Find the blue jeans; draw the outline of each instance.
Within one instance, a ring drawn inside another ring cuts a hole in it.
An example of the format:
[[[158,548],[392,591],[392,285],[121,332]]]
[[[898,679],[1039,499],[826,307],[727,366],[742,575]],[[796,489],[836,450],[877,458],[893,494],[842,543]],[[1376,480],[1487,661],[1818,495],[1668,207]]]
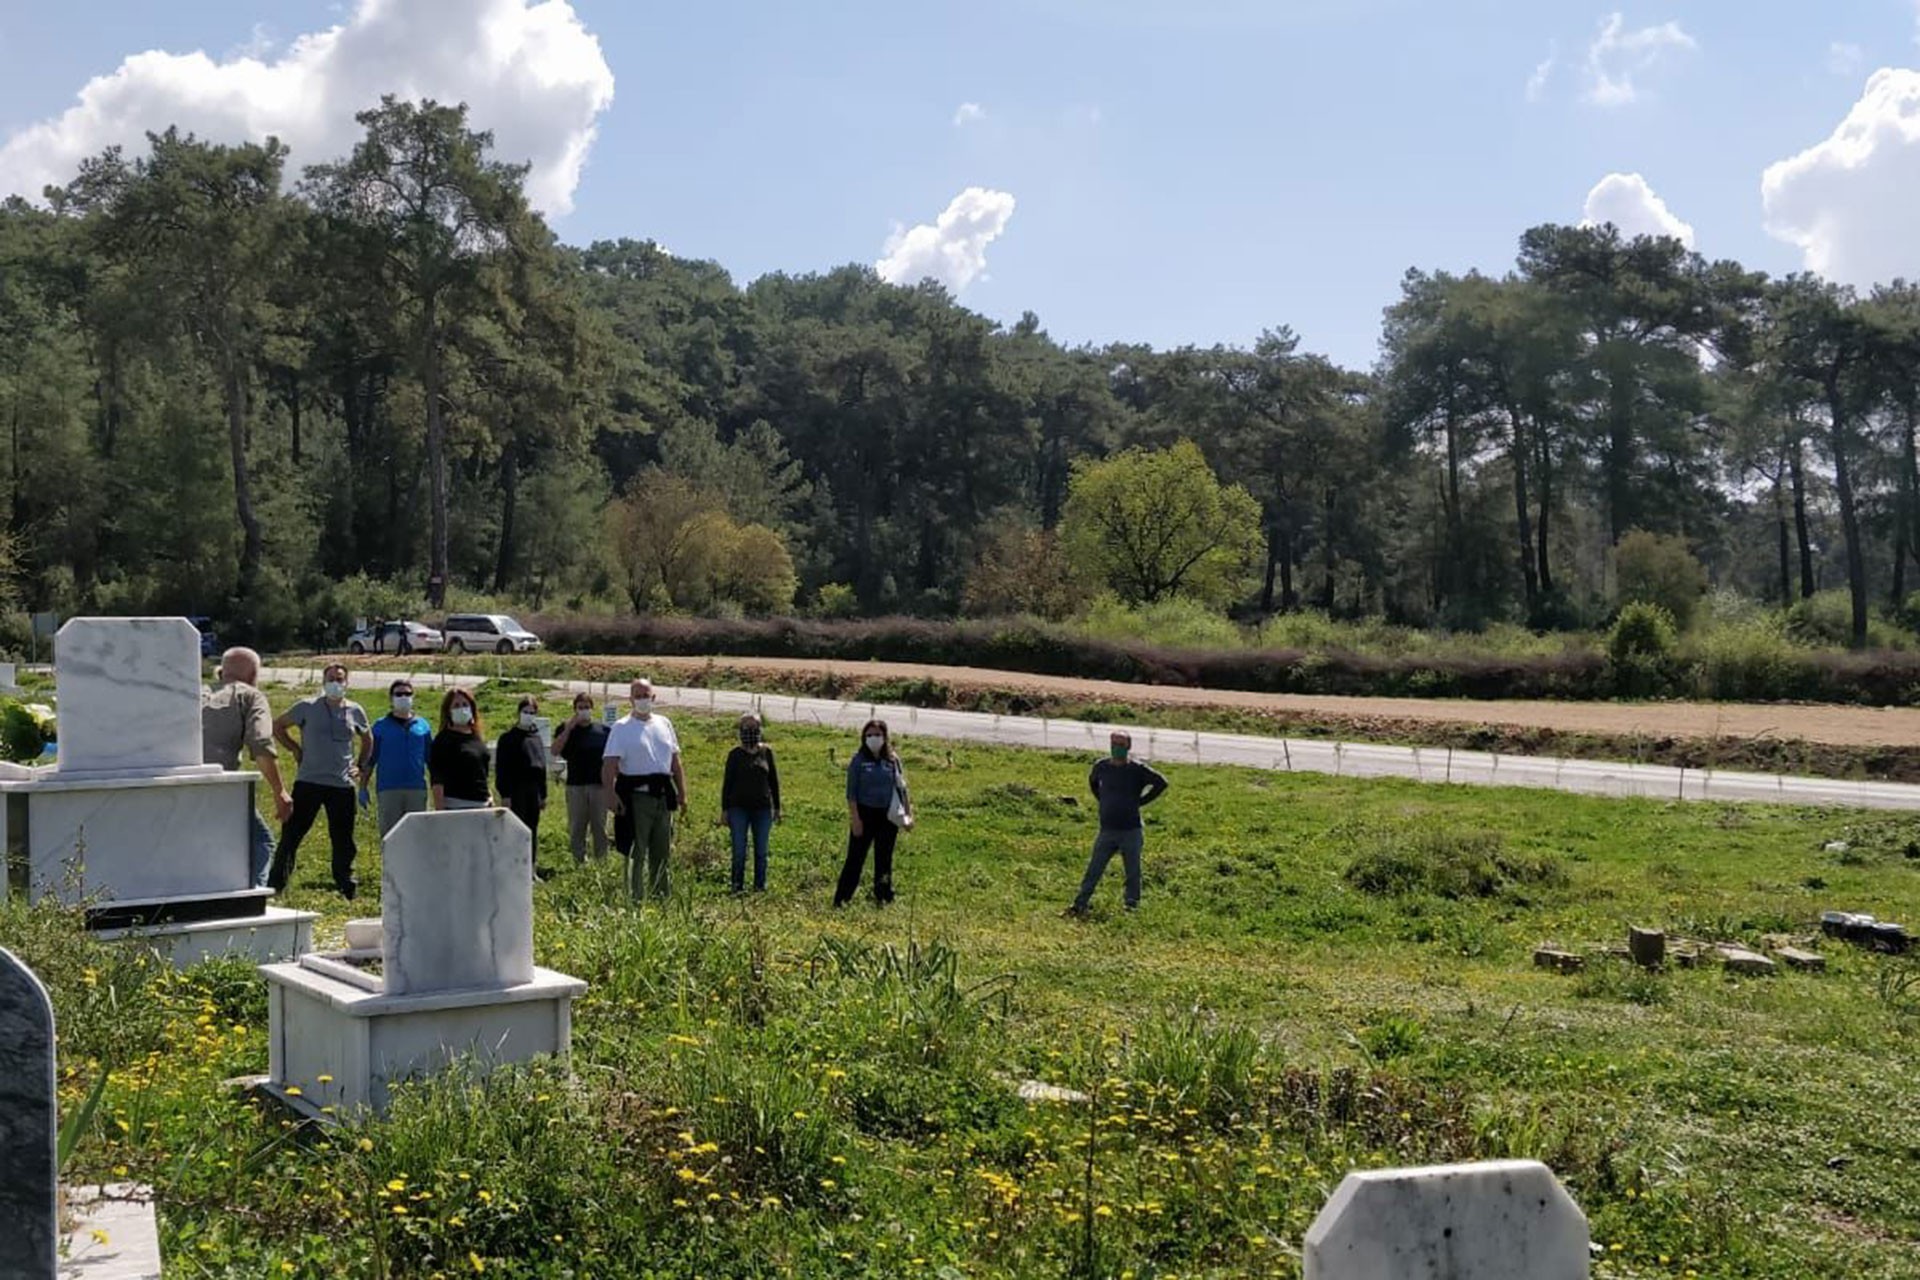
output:
[[[274,841],[271,831],[257,810],[249,806],[251,825],[251,886],[257,888],[266,886],[274,852]]]
[[[768,868],[768,852],[773,816],[771,809],[755,811],[731,807],[726,813],[732,840],[731,887],[736,894],[743,891],[748,836],[751,832],[754,854],[754,891],[765,891]]]
[[[1143,829],[1111,830],[1103,828],[1098,832],[1079,892],[1073,904],[1074,909],[1084,912],[1088,907],[1114,853],[1121,855],[1125,872],[1124,903],[1129,910],[1137,907],[1141,894],[1141,864],[1144,836]]]

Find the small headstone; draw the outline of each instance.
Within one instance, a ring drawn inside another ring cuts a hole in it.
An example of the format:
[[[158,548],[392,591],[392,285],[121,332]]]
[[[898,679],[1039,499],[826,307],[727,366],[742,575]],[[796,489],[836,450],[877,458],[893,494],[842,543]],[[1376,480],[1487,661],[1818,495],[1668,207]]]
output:
[[[1701,952],[1698,945],[1679,943],[1669,953],[1669,957],[1677,968],[1695,969],[1698,965]]]
[[[531,834],[517,818],[501,808],[411,814],[399,821],[383,844],[382,917],[384,991],[388,994],[513,986],[534,980]]]
[[[1779,959],[1791,968],[1814,972],[1823,972],[1825,968],[1825,957],[1817,953],[1790,946],[1783,946],[1776,949],[1775,953]]]
[[[1575,953],[1548,947],[1540,947],[1533,952],[1533,961],[1536,967],[1549,968],[1561,973],[1572,973],[1582,971],[1585,966],[1585,957]]]
[[[55,658],[59,721],[59,769],[60,773],[165,772],[203,765],[199,694],[201,683],[199,632],[184,618],[72,618],[59,630]]]
[[[55,1280],[57,1260],[57,1142],[53,1012],[48,995],[36,976],[8,951],[0,947],[0,1275],[10,1280]]]
[[[1663,931],[1632,927],[1629,932],[1628,947],[1634,962],[1644,968],[1657,969],[1663,966],[1666,954],[1666,937]]]
[[[1587,1280],[1589,1274],[1589,1232],[1585,1216],[1546,1166],[1535,1161],[1499,1161],[1473,1164],[1349,1173],[1305,1236],[1302,1256],[1305,1280]]]
[[[1715,948],[1724,966],[1730,972],[1755,975],[1770,975],[1777,971],[1773,961],[1765,956],[1742,947],[1723,944]]]

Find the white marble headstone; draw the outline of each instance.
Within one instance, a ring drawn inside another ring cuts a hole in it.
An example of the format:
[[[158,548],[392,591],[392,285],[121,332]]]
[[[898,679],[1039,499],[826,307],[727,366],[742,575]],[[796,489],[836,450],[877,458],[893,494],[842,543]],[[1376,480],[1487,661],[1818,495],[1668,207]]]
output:
[[[390,995],[519,985],[533,981],[532,840],[527,827],[502,808],[421,813],[406,816],[388,833],[383,846],[383,967],[385,992]]]
[[[58,767],[60,774],[158,774],[203,769],[200,703],[200,634],[185,618],[74,618],[63,625],[56,639],[55,666],[58,706]]]
[[[1499,1161],[1459,1165],[1359,1172],[1348,1175],[1307,1232],[1303,1252],[1304,1280],[1588,1280],[1589,1234],[1585,1216],[1546,1166],[1535,1161]]]

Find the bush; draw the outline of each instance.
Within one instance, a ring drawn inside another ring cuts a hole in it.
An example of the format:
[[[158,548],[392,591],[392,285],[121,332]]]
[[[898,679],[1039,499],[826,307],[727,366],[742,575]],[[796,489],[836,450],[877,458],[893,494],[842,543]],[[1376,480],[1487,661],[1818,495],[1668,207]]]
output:
[[[1616,693],[1622,696],[1637,697],[1656,696],[1670,691],[1674,682],[1673,655],[1676,644],[1675,628],[1671,616],[1660,605],[1635,602],[1623,607],[1608,638],[1608,657]]]
[[[1675,628],[1684,632],[1689,626],[1708,583],[1705,571],[1681,537],[1657,534],[1635,529],[1624,536],[1614,550],[1618,599],[1623,603],[1637,602],[1663,607]]]
[[[1715,625],[1699,633],[1688,649],[1695,666],[1695,693],[1705,698],[1730,701],[1753,701],[1814,696],[1806,683],[1811,672],[1805,651],[1794,646],[1785,634],[1780,613],[1757,613],[1742,621]]]
[[[1795,640],[1805,645],[1845,647],[1851,641],[1851,596],[1846,590],[1827,590],[1797,601],[1787,611],[1786,632]]]
[[[1006,616],[1031,615],[1059,621],[1073,614],[1084,604],[1088,593],[1080,576],[1075,574],[1055,533],[1016,525],[1002,530],[987,542],[967,578],[963,595],[963,610],[971,616]]]
[[[1516,897],[1527,887],[1562,887],[1568,880],[1560,861],[1549,855],[1529,857],[1508,852],[1500,835],[1492,832],[1462,833],[1416,829],[1394,829],[1364,833],[1361,852],[1350,862],[1344,874],[1347,881],[1361,891],[1375,896],[1396,897],[1426,894],[1449,899]]]
[[[860,609],[857,595],[852,585],[841,583],[825,583],[819,587],[809,611],[813,617],[828,619],[849,619],[857,615]]]
[[[1232,622],[1205,604],[1181,596],[1130,608],[1109,594],[1096,601],[1083,620],[1080,629],[1089,636],[1104,640],[1140,640],[1167,646],[1195,649],[1234,649],[1242,646],[1242,634]]]

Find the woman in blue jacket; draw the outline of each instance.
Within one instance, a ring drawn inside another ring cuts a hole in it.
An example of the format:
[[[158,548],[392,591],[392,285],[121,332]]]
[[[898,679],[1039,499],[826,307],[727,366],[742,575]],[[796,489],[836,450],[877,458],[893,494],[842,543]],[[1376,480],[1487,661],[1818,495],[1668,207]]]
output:
[[[877,906],[894,901],[892,862],[898,831],[889,814],[897,794],[908,826],[912,821],[912,808],[903,771],[885,722],[875,719],[863,726],[861,747],[848,763],[846,796],[851,827],[846,858],[836,889],[834,904],[837,908],[849,904],[858,888],[870,847],[874,857],[873,892]]]

